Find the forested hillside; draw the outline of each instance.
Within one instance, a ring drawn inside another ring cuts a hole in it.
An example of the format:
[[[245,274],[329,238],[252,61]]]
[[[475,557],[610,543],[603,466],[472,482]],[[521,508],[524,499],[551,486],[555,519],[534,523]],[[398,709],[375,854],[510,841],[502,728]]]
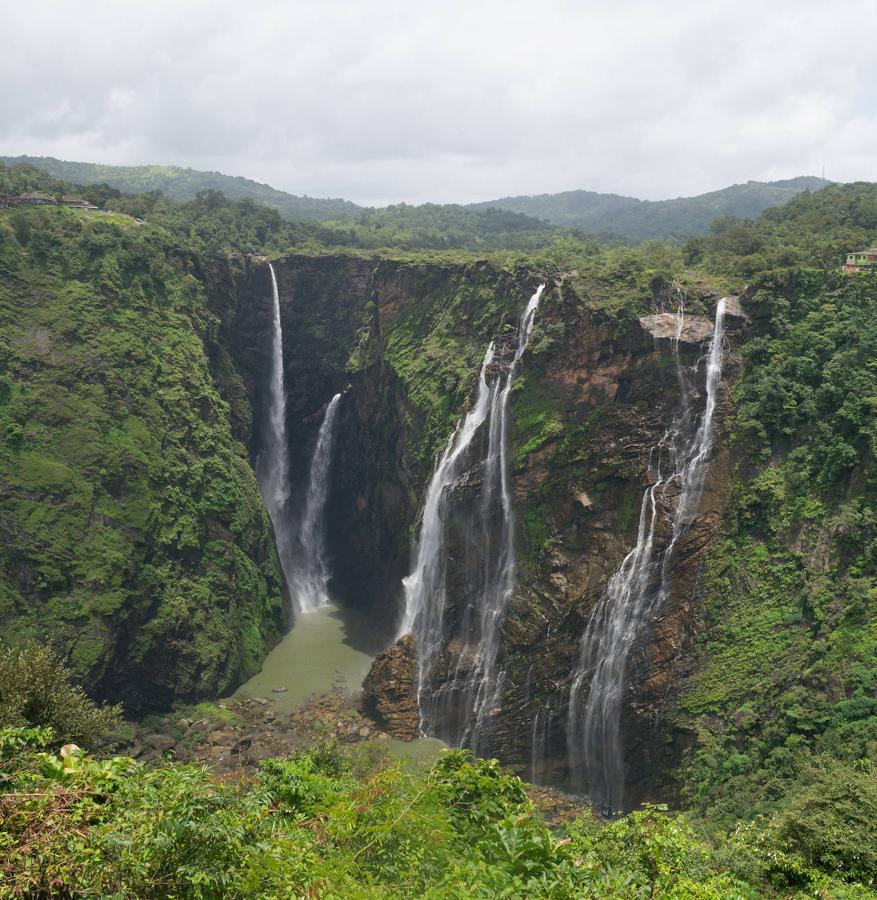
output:
[[[377,209],[362,207],[348,201],[298,197],[249,179],[170,166],[116,166],[65,161],[47,157],[0,157],[5,165],[32,166],[50,175],[55,182],[85,186],[106,185],[129,196],[158,192],[174,202],[191,201],[204,192],[219,192],[232,201],[249,201],[276,211],[288,222],[329,223],[328,243],[376,248],[389,246],[420,247],[438,250],[459,246],[474,249],[538,249],[565,233],[580,233],[625,242],[639,242],[652,239],[677,240],[708,232],[713,221],[726,215],[750,220],[769,208],[783,205],[802,192],[819,190],[831,183],[816,177],[803,177],[773,182],[747,182],[693,197],[653,201],[583,190],[533,196],[510,197],[469,204],[399,204]]]
[[[284,625],[284,594],[268,522],[246,454],[250,413],[216,338],[217,320],[208,310],[196,260],[179,240],[160,228],[110,213],[86,215],[63,208],[35,207],[0,213],[0,435],[0,633],[5,641],[48,640],[61,649],[78,676],[101,696],[123,698],[131,709],[167,704],[179,697],[214,696],[256,669]]]
[[[634,198],[582,190],[532,196],[510,197],[473,204],[474,209],[496,208],[526,214],[556,225],[578,229],[598,236],[633,241],[656,239],[678,239],[707,232],[715,219],[724,216],[755,218],[768,208],[785,204],[801,192],[818,190],[831,183],[816,177],[801,177],[783,181],[769,182],[747,182],[697,196],[658,201],[645,201]]]
[[[313,198],[293,195],[247,178],[172,166],[153,165],[137,166],[117,166],[60,160],[50,157],[0,157],[6,165],[26,164],[34,166],[60,181],[80,185],[105,184],[127,194],[145,194],[158,191],[174,201],[190,201],[201,191],[219,191],[232,200],[247,199],[276,210],[288,221],[317,221],[355,215],[360,208],[346,200]]]
[[[797,200],[749,225],[729,222],[712,237],[691,242],[685,252],[708,268],[753,279],[759,290],[749,308],[754,323],[743,349],[743,375],[736,388],[732,451],[737,461],[732,496],[720,539],[706,557],[702,600],[693,631],[696,671],[683,679],[669,719],[697,733],[696,747],[682,776],[685,798],[725,820],[776,806],[793,782],[806,778],[815,758],[829,768],[831,759],[868,760],[877,748],[877,653],[873,627],[877,614],[877,559],[874,555],[877,515],[877,471],[874,467],[877,334],[877,274],[843,275],[838,266],[847,248],[871,245],[877,232],[877,186],[862,184],[831,188]]]

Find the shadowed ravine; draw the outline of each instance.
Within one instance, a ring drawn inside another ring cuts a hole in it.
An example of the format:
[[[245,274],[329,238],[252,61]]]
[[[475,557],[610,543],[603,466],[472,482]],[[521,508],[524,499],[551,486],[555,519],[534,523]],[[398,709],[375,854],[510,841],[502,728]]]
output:
[[[356,646],[379,657],[366,682],[363,706],[389,734],[403,738],[423,733],[517,765],[532,781],[570,788],[613,810],[623,807],[627,767],[639,765],[637,742],[646,730],[621,724],[645,670],[631,659],[633,648],[648,646],[650,624],[665,606],[675,611],[677,558],[685,559],[711,453],[717,390],[722,375],[723,303],[714,324],[701,315],[663,313],[644,320],[614,349],[593,318],[563,306],[563,293],[554,286],[545,303],[541,286],[529,298],[515,328],[507,310],[516,302],[512,291],[482,360],[470,405],[439,454],[430,477],[408,494],[412,519],[420,505],[409,573],[401,582],[403,609],[391,648],[384,618],[374,617],[369,639]],[[374,533],[389,536],[409,527],[384,510],[403,510],[399,488],[410,475],[409,461],[385,435],[404,435],[407,400],[383,368],[331,372],[331,380],[307,369],[309,346],[296,331],[324,282],[313,274],[304,279],[296,262],[277,261],[282,319],[292,335],[286,349],[289,439],[295,462],[288,478],[296,498],[290,595],[299,616],[334,601],[366,614],[359,595],[371,587],[362,580],[351,592],[349,551],[361,553],[363,535],[349,527],[361,514]],[[563,515],[571,525],[559,583],[586,574],[597,603],[578,593],[581,616],[564,621],[553,592],[533,579],[550,560],[532,555],[532,504],[541,503],[539,455],[509,465],[512,394],[537,314],[544,318],[534,363],[522,377],[515,411],[535,419],[529,405],[549,381],[582,395],[566,408],[572,433],[560,432],[579,472],[569,486],[577,506],[563,506],[560,480],[539,515]],[[631,551],[627,527],[599,512],[579,485],[597,484],[608,446],[576,424],[588,420],[600,403],[603,424],[627,447],[627,465],[648,473],[645,494],[639,476],[615,483],[625,494],[606,493],[600,503],[607,512],[623,503],[638,510]],[[364,472],[397,479],[387,508]],[[566,349],[544,356],[547,335],[564,334]],[[277,395],[261,405],[266,429],[276,417]],[[347,276],[365,299],[371,289],[357,268]],[[614,394],[633,376],[635,395]],[[326,403],[326,381],[338,389],[346,388]],[[337,327],[330,306],[323,336]],[[652,408],[646,419],[636,412],[645,397]],[[397,282],[378,282],[394,298]],[[284,337],[273,333],[271,345],[283,349]],[[382,397],[394,397],[393,405],[375,406]],[[389,306],[390,324],[400,314]],[[516,550],[526,562],[519,572]],[[335,598],[331,587],[344,584]]]

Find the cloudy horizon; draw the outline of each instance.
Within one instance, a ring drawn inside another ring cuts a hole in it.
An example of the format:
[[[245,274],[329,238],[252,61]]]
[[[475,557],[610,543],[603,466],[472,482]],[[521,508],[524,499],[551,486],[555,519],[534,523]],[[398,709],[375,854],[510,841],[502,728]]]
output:
[[[740,182],[825,174],[834,181],[877,180],[877,103],[870,89],[877,80],[877,58],[871,46],[877,26],[877,0],[840,0],[830,11],[817,2],[676,2],[669,6],[630,0],[587,2],[458,2],[411,4],[388,0],[357,6],[340,2],[258,2],[250,6],[204,0],[136,6],[97,0],[85,6],[50,1],[4,11],[5,32],[13,36],[0,59],[0,78],[15,89],[0,93],[0,154],[44,156],[121,165],[168,164],[245,176],[295,194],[349,199],[362,204],[460,202],[582,189],[656,199],[698,194]]]

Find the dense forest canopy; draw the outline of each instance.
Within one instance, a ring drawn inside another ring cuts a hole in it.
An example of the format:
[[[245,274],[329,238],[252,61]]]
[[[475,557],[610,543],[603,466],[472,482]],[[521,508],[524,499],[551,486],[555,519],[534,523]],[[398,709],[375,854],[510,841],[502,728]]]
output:
[[[332,222],[331,242],[371,247],[400,246],[439,249],[466,245],[486,248],[531,249],[541,246],[556,233],[585,233],[628,243],[656,239],[677,241],[706,232],[717,217],[754,218],[770,207],[781,206],[803,192],[819,190],[831,183],[817,177],[802,177],[772,182],[747,182],[694,197],[652,201],[582,190],[526,197],[512,197],[461,206],[457,204],[396,205],[378,209],[360,207],[347,201],[298,197],[245,178],[164,166],[127,167],[68,162],[49,157],[0,157],[0,163],[30,165],[60,181],[88,186],[104,184],[123,193],[139,195],[158,192],[177,202],[191,201],[204,192],[220,192],[231,200],[248,200],[277,211],[288,222]]]

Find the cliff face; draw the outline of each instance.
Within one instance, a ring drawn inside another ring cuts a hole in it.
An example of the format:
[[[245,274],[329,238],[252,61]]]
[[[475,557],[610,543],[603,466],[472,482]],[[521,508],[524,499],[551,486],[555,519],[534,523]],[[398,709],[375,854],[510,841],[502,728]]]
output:
[[[610,578],[635,543],[642,495],[648,484],[648,460],[679,410],[681,398],[671,337],[676,323],[672,315],[608,322],[572,287],[556,281],[545,294],[530,352],[525,358],[512,405],[511,456],[518,564],[516,589],[505,619],[498,667],[503,673],[502,687],[486,740],[489,751],[538,780],[566,784],[566,728],[570,688],[586,623]],[[688,613],[697,599],[697,575],[702,556],[720,524],[728,479],[727,429],[731,410],[728,388],[739,372],[731,351],[726,354],[715,449],[694,527],[686,534],[673,557],[670,597],[633,656],[626,682],[623,722],[629,803],[660,795],[687,742],[683,733],[660,733],[653,725],[678,671],[687,667]],[[460,482],[454,502],[458,515],[449,522],[447,632],[454,636],[468,596],[466,506],[479,502],[479,473],[476,467]],[[471,661],[460,643],[452,637],[427,689],[452,695],[463,690]],[[681,365],[694,368],[712,332],[712,320],[690,316],[678,344]],[[654,543],[661,549],[670,538],[670,520],[666,510],[661,513]],[[703,366],[698,391],[691,401],[703,409]]]
[[[54,240],[66,268],[37,255],[4,280],[3,473],[3,590],[0,622],[7,633],[36,633],[41,622],[96,694],[125,701],[132,711],[227,692],[256,668],[284,625],[287,607],[267,520],[250,465],[261,452],[271,348],[271,288],[268,264],[261,258],[200,259],[166,248],[151,231],[119,226],[85,264],[78,253],[96,237],[77,222],[77,235],[58,233]],[[424,264],[340,255],[293,255],[274,261],[280,297],[293,492],[300,497],[325,403],[341,391],[333,483],[327,509],[334,593],[340,602],[367,612],[375,627],[368,650],[386,646],[395,634],[420,506],[436,455],[471,402],[486,345],[512,343],[520,313],[539,280],[530,271],[504,271],[485,264]],[[574,276],[550,275],[529,347],[521,363],[511,400],[509,441],[518,564],[516,590],[505,619],[499,656],[504,688],[492,717],[487,744],[506,761],[532,773],[535,753],[541,779],[562,778],[566,694],[584,624],[597,597],[633,542],[649,452],[676,412],[679,396],[666,316],[607,311]],[[698,561],[720,515],[726,456],[720,449],[713,462],[698,523],[679,550],[673,593],[630,672],[630,701],[626,707],[632,786],[653,795],[647,773],[676,750],[655,743],[651,722],[679,671],[685,669],[686,614],[696,595]],[[454,634],[468,601],[465,563],[472,544],[462,516],[448,525],[448,643],[431,688],[453,693],[469,662]],[[683,363],[696,362],[710,323],[691,317],[679,348]],[[410,667],[411,647],[369,679],[376,698],[385,671],[409,699],[399,661]],[[455,499],[462,510],[477,501],[479,474],[474,462]],[[60,211],[39,213],[46,227],[72,226]],[[719,419],[726,422],[730,407],[724,394]],[[87,325],[70,327],[70,310]],[[693,297],[705,313],[713,301]],[[677,299],[658,299],[670,311]]]
[[[566,316],[566,343],[547,354],[544,367],[528,371],[524,392],[554,396],[563,426],[562,432],[519,452],[513,485],[524,529],[519,538],[521,565],[519,584],[504,630],[507,682],[493,743],[525,772],[545,782],[566,783],[568,696],[585,627],[609,580],[636,542],[642,497],[650,482],[648,463],[680,408],[681,399],[668,315],[637,319],[612,333],[585,309]],[[688,666],[688,613],[697,600],[697,578],[702,557],[720,526],[729,482],[728,432],[732,411],[729,388],[740,372],[731,337],[725,356],[714,447],[695,521],[672,555],[669,596],[631,655],[624,690],[622,729],[628,804],[659,797],[669,784],[668,775],[687,745],[684,733],[660,733],[654,726],[679,670]],[[679,363],[693,372],[712,333],[712,320],[692,315],[679,339]],[[654,552],[660,552],[671,539],[670,509],[659,505]],[[705,402],[702,365],[691,401],[700,412]],[[561,309],[546,312],[545,327],[549,329]],[[528,434],[517,434],[518,447]]]
[[[517,586],[504,623],[499,663],[504,675],[501,703],[492,716],[488,744],[503,760],[543,780],[565,781],[567,695],[584,626],[607,581],[633,545],[650,452],[678,412],[681,399],[672,341],[676,317],[669,312],[643,316],[606,314],[574,279],[557,276],[548,282],[529,349],[521,364],[511,405],[510,455],[518,564]],[[340,602],[368,611],[376,627],[375,647],[391,640],[402,604],[401,580],[410,568],[411,539],[434,458],[472,398],[478,368],[488,341],[509,336],[537,280],[525,271],[514,275],[486,266],[421,265],[343,257],[288,257],[274,261],[280,294],[293,472],[305,475],[324,405],[334,392],[341,391],[334,475],[328,510],[335,593]],[[671,600],[660,612],[629,670],[624,718],[630,801],[660,793],[664,780],[654,774],[673,764],[686,744],[680,733],[662,734],[653,725],[678,673],[685,671],[688,611],[696,599],[700,559],[721,520],[729,463],[725,439],[731,410],[728,387],[738,373],[731,340],[725,360],[715,448],[697,519],[675,554]],[[240,309],[224,318],[236,368],[247,386],[254,413],[253,455],[259,452],[259,426],[270,342],[270,284],[266,262],[250,260]],[[465,607],[468,535],[463,514],[448,524],[448,646],[430,688],[452,694],[466,677],[467,658],[453,635]],[[689,315],[678,347],[681,364],[694,368],[712,332],[711,317]],[[381,673],[396,671],[391,662],[411,655],[401,644],[372,672],[368,690],[375,708],[382,699]],[[478,499],[479,474],[475,463],[453,498],[460,511]],[[708,313],[716,301],[706,295],[692,302]],[[664,297],[655,302],[670,311],[682,297]],[[666,517],[655,538],[659,544],[668,540]],[[703,405],[702,366],[700,385],[691,402]]]
[[[341,602],[369,612],[375,625],[374,648],[387,644],[401,612],[401,581],[409,566],[411,533],[436,449],[445,442],[472,389],[483,352],[499,323],[515,320],[528,277],[499,272],[487,266],[422,265],[344,256],[289,256],[273,261],[280,300],[287,393],[287,430],[290,442],[293,499],[301,496],[323,410],[334,392],[344,394],[337,418],[336,453],[326,515],[335,597]],[[212,278],[211,306],[222,318],[222,336],[245,387],[253,413],[251,460],[261,452],[266,383],[270,369],[271,289],[267,261],[255,258],[242,261],[246,274],[230,303],[220,278]]]
[[[94,695],[124,702],[131,712],[218,695],[255,671],[283,626],[282,583],[270,528],[246,454],[250,415],[247,398],[206,304],[198,263],[157,228],[102,218],[83,220],[63,208],[14,211],[0,226],[0,638],[11,643],[27,637],[51,641]],[[243,276],[230,268],[223,281],[231,289]]]

